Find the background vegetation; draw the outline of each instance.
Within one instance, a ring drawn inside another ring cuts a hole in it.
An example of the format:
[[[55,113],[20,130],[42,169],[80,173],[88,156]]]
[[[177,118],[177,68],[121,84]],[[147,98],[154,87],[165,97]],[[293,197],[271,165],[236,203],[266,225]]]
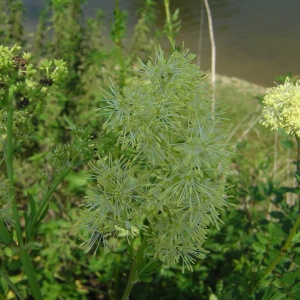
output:
[[[159,267],[155,276],[150,284],[141,283],[133,289],[131,299],[273,299],[300,299],[300,239],[294,239],[293,244],[273,271],[257,286],[258,276],[279,252],[299,212],[297,202],[299,191],[296,180],[293,175],[295,171],[296,145],[292,138],[282,132],[274,133],[259,124],[261,109],[260,101],[266,89],[237,80],[219,76],[217,80],[216,102],[231,125],[232,132],[228,146],[236,152],[231,171],[227,179],[234,206],[227,208],[222,215],[225,224],[220,230],[212,229],[204,246],[209,252],[206,259],[195,264],[194,272],[182,274],[179,269]],[[30,43],[23,30],[22,19],[24,9],[22,1],[0,0],[0,43],[7,46],[16,43],[33,52],[37,61],[44,57],[62,59],[67,62],[69,73],[66,84],[46,100],[46,107],[35,121],[36,127],[31,140],[26,144],[27,148],[16,153],[16,172],[17,200],[23,207],[27,206],[28,194],[38,194],[43,181],[41,180],[47,155],[55,145],[72,142],[75,138],[70,129],[75,122],[80,128],[91,127],[94,153],[98,155],[109,153],[120,155],[114,135],[105,135],[102,128],[105,117],[94,118],[94,110],[102,106],[103,89],[107,89],[110,80],[117,86],[122,87],[129,79],[134,69],[137,55],[145,61],[153,52],[154,46],[165,38],[173,38],[180,26],[178,11],[166,19],[165,28],[156,28],[158,14],[154,1],[148,0],[141,1],[133,37],[124,45],[126,34],[126,13],[120,10],[119,1],[115,0],[114,21],[109,29],[110,37],[104,36],[103,12],[99,11],[94,19],[83,20],[82,13],[83,0],[70,1],[62,0],[45,1],[46,7],[40,17],[37,31]],[[125,286],[130,266],[121,243],[115,255],[104,253],[100,247],[96,255],[84,254],[79,245],[81,241],[75,235],[73,226],[78,214],[78,205],[82,202],[87,184],[87,164],[73,169],[54,193],[47,216],[38,233],[38,238],[31,247],[31,255],[45,299],[119,299]],[[9,249],[4,247],[0,251],[1,270],[8,274],[20,291],[30,299],[30,291],[18,257]],[[0,277],[0,299],[16,299],[14,295],[4,280]],[[5,165],[2,160],[0,167],[0,180],[5,178]],[[48,173],[54,172],[49,165]],[[111,46],[106,46],[109,37]]]

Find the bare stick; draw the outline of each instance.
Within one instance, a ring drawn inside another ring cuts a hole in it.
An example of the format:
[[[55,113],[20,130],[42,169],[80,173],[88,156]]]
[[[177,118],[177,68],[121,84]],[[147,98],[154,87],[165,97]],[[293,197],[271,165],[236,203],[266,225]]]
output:
[[[211,46],[212,56],[211,73],[212,71],[211,81],[212,79],[212,88],[213,92],[212,97],[212,114],[214,114],[215,108],[215,101],[216,81],[216,49],[214,37],[213,26],[211,13],[210,8],[208,2],[208,0],[204,0],[205,5],[208,18],[209,31],[210,35]]]
[[[203,29],[204,17],[203,10],[204,12],[203,7],[203,1],[201,1],[201,6],[200,23],[199,33],[198,48],[198,52],[197,63],[200,67],[201,61],[201,57],[202,45]]]

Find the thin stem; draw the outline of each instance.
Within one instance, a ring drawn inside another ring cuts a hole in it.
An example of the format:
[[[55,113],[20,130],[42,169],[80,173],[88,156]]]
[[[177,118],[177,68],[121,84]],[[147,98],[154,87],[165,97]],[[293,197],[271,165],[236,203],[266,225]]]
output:
[[[14,85],[9,86],[9,91],[7,107],[7,144],[6,159],[7,173],[7,177],[10,182],[9,192],[9,196],[12,200],[12,210],[17,238],[18,243],[20,250],[19,255],[28,278],[28,281],[30,285],[34,298],[38,300],[43,299],[42,295],[40,291],[34,271],[27,249],[24,248],[24,242],[23,240],[18,208],[15,194],[14,183],[13,155],[13,111],[14,89]]]
[[[114,273],[115,275],[114,294],[114,299],[117,300],[119,299],[119,275],[121,259],[121,255],[119,253],[117,254],[116,255],[116,260]]]
[[[10,183],[9,190],[9,196],[12,201],[12,211],[14,219],[17,238],[19,247],[22,247],[23,245],[22,231],[21,228],[18,208],[16,199],[15,194],[14,184],[13,155],[13,117],[13,111],[14,89],[14,85],[9,86],[9,91],[7,107],[7,141],[6,157],[7,177]]]
[[[297,144],[297,165],[296,167],[297,173],[300,169],[300,164],[299,166],[300,160],[300,140],[297,136],[296,138]],[[299,187],[299,184],[298,185]]]
[[[216,48],[214,36],[213,26],[212,17],[209,5],[208,0],[204,0],[204,3],[206,8],[208,19],[209,31],[211,44],[211,48],[212,54],[211,53],[212,59],[211,66],[212,78],[211,76],[213,94],[212,95],[212,115],[214,115],[215,107],[215,103],[216,83]]]
[[[51,183],[50,188],[46,193],[41,201],[41,203],[38,208],[37,211],[36,215],[34,217],[32,223],[33,228],[39,220],[39,217],[43,214],[44,210],[44,209],[53,193],[56,189],[57,187],[63,180],[68,174],[75,166],[79,166],[87,162],[87,160],[83,160],[76,163],[75,162],[78,157],[77,155],[72,161],[68,167],[62,172],[58,178]]]
[[[27,249],[21,249],[21,251],[19,255],[24,268],[27,275],[27,278],[33,295],[36,300],[42,300],[43,298],[42,294],[41,293],[33,266],[29,255]]]
[[[32,223],[33,225],[31,226],[35,226],[38,219],[43,212],[44,209],[50,198],[57,187],[72,169],[75,166],[72,164],[67,168],[66,168],[56,180],[54,180],[50,186],[50,188],[44,196],[39,206],[36,214],[33,219]]]
[[[171,44],[173,44],[172,34],[173,32],[173,28],[171,19],[170,8],[170,0],[164,0],[165,11],[166,15],[166,19],[168,30],[167,36]]]
[[[300,140],[296,135],[297,147],[297,157],[296,168],[296,172],[297,176],[300,176],[300,171],[299,173],[300,169]],[[298,191],[298,211],[300,215],[300,194]],[[299,190],[299,180],[300,179],[296,178],[297,182],[297,187]]]
[[[264,271],[259,279],[259,281],[263,279],[265,277],[273,270],[283,257],[286,253],[289,248],[293,238],[296,233],[298,227],[300,223],[300,213],[294,224],[290,232],[286,241],[280,250],[279,254],[278,254],[268,267]]]
[[[198,44],[198,48],[197,65],[201,65],[202,44],[203,34],[204,17],[203,13],[204,9],[203,8],[203,1],[201,0],[201,7],[200,22],[199,35]]]
[[[275,135],[274,148],[274,156],[273,173],[273,179],[275,182],[277,175],[277,171],[278,155],[278,131],[275,131]]]
[[[142,264],[144,258],[143,254],[144,250],[147,245],[147,238],[145,237],[137,252],[135,257],[132,257],[132,261],[131,268],[127,284],[124,292],[122,298],[122,300],[128,300],[132,289],[135,283],[137,283],[139,279],[138,276],[138,269]]]

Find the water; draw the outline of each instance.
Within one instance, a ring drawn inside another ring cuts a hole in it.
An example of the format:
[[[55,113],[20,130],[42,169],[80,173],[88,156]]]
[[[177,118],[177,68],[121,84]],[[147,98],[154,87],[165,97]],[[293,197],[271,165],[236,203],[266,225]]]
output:
[[[230,76],[238,77],[263,86],[272,86],[275,77],[291,72],[300,75],[300,0],[209,0],[213,18],[214,31],[217,50],[217,73]],[[201,44],[199,42],[201,7],[201,0],[171,0],[171,9],[180,8],[180,17],[182,21],[182,28],[176,39],[178,46],[184,41],[186,47],[190,48],[192,52],[200,55],[200,64],[202,69],[206,70],[210,69],[211,53],[206,13],[203,8],[204,22]],[[113,17],[114,0],[89,0],[84,10],[85,16],[93,16],[97,9],[103,10],[106,14],[107,24]],[[27,17],[25,21],[25,26],[29,31],[35,28],[39,11],[41,11],[43,4],[41,0],[25,0],[24,3],[27,10]],[[128,23],[130,29],[135,24],[136,18],[135,12],[138,6],[139,0],[120,0],[122,9],[128,11]],[[156,0],[158,10],[161,16],[161,27],[163,22],[164,15],[163,0]]]

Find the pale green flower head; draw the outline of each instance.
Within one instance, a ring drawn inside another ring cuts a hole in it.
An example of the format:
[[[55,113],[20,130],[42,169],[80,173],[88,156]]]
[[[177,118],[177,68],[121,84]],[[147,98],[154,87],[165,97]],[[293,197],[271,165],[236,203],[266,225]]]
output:
[[[192,63],[194,56],[185,49],[173,52],[167,59],[159,46],[155,55],[146,65],[139,59],[139,76],[132,78],[122,90],[112,86],[105,99],[106,106],[104,111],[108,116],[103,129],[118,135],[118,142],[127,154],[135,151],[128,164],[116,159],[114,163],[104,164],[101,159],[99,164],[92,167],[98,186],[91,188],[84,205],[83,216],[80,226],[90,238],[85,243],[90,250],[95,242],[107,244],[108,236],[120,236],[120,229],[126,232],[129,242],[137,235],[143,235],[147,240],[148,246],[145,251],[146,256],[161,260],[166,265],[182,264],[182,269],[192,270],[192,263],[204,257],[203,244],[211,224],[220,226],[219,212],[227,204],[225,182],[219,178],[228,170],[230,154],[226,150],[227,131],[223,121],[218,114],[211,115],[211,92],[207,82],[198,66]]]
[[[263,110],[263,120],[260,122],[267,127],[271,127],[271,129],[276,129],[281,128],[285,130],[287,134],[294,135],[298,138],[300,138],[300,80],[298,80],[294,83],[291,82],[289,78],[287,78],[284,84],[278,86],[267,90],[263,103],[265,106]]]
[[[115,236],[124,235],[132,238],[136,235],[138,230],[146,227],[142,224],[141,213],[143,217],[144,205],[144,198],[145,190],[150,174],[146,172],[137,178],[135,175],[138,170],[138,165],[133,165],[131,161],[121,158],[115,160],[110,156],[98,160],[96,164],[91,167],[94,172],[92,179],[96,180],[96,185],[90,189],[84,205],[85,210],[84,217],[81,222],[81,226],[84,230],[86,235],[90,235],[89,239],[85,242],[88,252],[94,244],[98,244],[103,241],[105,248],[108,243],[107,238]]]

